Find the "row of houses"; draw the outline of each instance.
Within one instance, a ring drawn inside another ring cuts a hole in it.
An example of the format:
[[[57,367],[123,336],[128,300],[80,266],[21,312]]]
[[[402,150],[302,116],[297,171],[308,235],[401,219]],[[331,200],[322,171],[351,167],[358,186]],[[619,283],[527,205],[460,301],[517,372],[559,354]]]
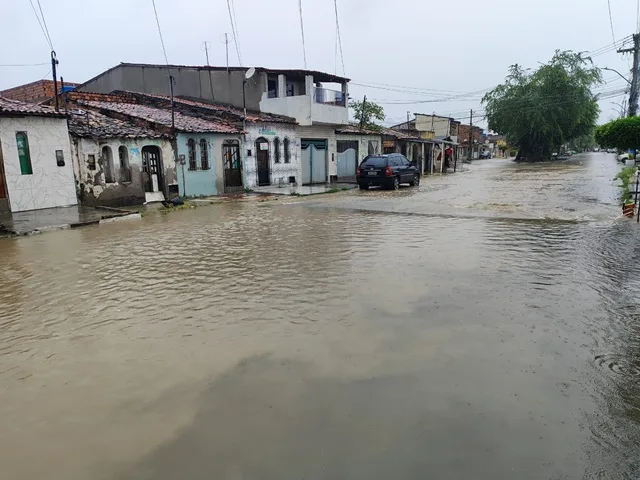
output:
[[[27,210],[79,203],[96,206],[123,206],[163,200],[177,196],[190,197],[218,195],[276,185],[354,181],[357,165],[368,154],[399,152],[418,163],[425,174],[445,171],[443,153],[448,148],[459,150],[458,133],[453,124],[444,125],[440,117],[417,114],[413,122],[370,131],[348,123],[348,79],[316,71],[133,64],[120,64],[81,84],[68,84],[52,98],[37,82],[0,93],[0,208],[13,211]]]

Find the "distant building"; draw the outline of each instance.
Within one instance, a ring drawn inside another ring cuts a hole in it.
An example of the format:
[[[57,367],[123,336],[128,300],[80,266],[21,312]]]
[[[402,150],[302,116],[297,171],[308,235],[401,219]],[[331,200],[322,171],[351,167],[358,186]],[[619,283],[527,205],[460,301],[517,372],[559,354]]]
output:
[[[0,210],[15,212],[65,206],[76,205],[77,201],[67,122],[64,114],[56,112],[53,108],[21,102],[0,97]]]

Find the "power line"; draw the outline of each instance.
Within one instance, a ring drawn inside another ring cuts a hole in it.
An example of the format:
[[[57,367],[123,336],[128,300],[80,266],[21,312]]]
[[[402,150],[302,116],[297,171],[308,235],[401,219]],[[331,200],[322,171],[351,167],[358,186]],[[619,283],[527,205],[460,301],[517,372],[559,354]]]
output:
[[[44,28],[39,16],[36,10],[32,0],[29,0],[32,7],[33,11],[40,26],[42,32],[51,50],[54,50],[51,42],[49,37],[47,35]]]
[[[238,37],[234,20],[232,12],[232,9],[230,0],[227,0],[228,11],[232,30],[232,34],[234,39],[234,43],[240,66],[242,66],[242,61],[238,41]]]
[[[340,30],[339,23],[339,17],[338,13],[337,0],[334,0],[334,4],[336,23],[336,29],[339,47],[340,49],[340,53],[342,65],[343,75],[347,75],[346,74],[344,63],[344,58],[342,46]]]
[[[611,31],[614,44],[616,42],[615,37],[613,22],[612,18],[611,5],[611,0],[607,0],[608,6],[608,10],[610,22]]]
[[[242,58],[240,53],[241,49],[241,47],[239,35],[239,29],[237,25],[237,18],[235,10],[235,5],[234,0],[231,0],[231,8],[234,26],[235,26],[235,40],[237,48],[237,52],[239,59],[240,66],[242,66]]]
[[[169,64],[165,46],[161,29],[157,11],[155,0],[151,0],[153,5],[154,12],[158,30],[161,43],[164,56],[167,67]]]
[[[32,67],[48,65],[51,63],[49,62],[44,62],[44,63],[24,64],[0,64],[0,67]]]
[[[305,42],[304,28],[303,21],[302,4],[302,0],[298,0],[299,11],[300,23],[302,40],[303,54],[304,64],[304,68],[307,69],[306,49]]]
[[[50,34],[49,35],[48,27],[46,21],[40,2],[40,0],[37,0],[38,5],[46,33],[46,35],[51,46],[51,49],[54,50]]]

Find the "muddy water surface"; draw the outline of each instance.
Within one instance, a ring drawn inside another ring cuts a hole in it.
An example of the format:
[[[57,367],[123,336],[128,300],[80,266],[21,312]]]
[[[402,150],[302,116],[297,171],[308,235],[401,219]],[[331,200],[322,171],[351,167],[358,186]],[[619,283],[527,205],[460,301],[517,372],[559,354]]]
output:
[[[6,479],[356,479],[637,478],[640,470],[640,321],[638,268],[640,231],[635,223],[619,220],[611,179],[619,168],[612,156],[594,155],[555,165],[518,166],[500,161],[476,164],[459,175],[426,179],[418,190],[354,192],[299,201],[225,204],[127,223],[0,241],[0,467]]]

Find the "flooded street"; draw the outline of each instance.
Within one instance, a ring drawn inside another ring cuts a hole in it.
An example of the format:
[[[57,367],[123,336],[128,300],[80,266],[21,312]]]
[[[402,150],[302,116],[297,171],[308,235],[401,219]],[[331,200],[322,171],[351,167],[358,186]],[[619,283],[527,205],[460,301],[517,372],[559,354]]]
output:
[[[613,155],[590,154],[559,164],[520,165],[500,160],[478,162],[453,175],[425,179],[418,190],[350,192],[302,199],[230,203],[125,222],[0,241],[0,467],[3,479],[93,480],[192,479],[637,479],[640,474],[640,281],[638,274],[640,229],[636,223],[620,219],[613,178],[620,168]]]

